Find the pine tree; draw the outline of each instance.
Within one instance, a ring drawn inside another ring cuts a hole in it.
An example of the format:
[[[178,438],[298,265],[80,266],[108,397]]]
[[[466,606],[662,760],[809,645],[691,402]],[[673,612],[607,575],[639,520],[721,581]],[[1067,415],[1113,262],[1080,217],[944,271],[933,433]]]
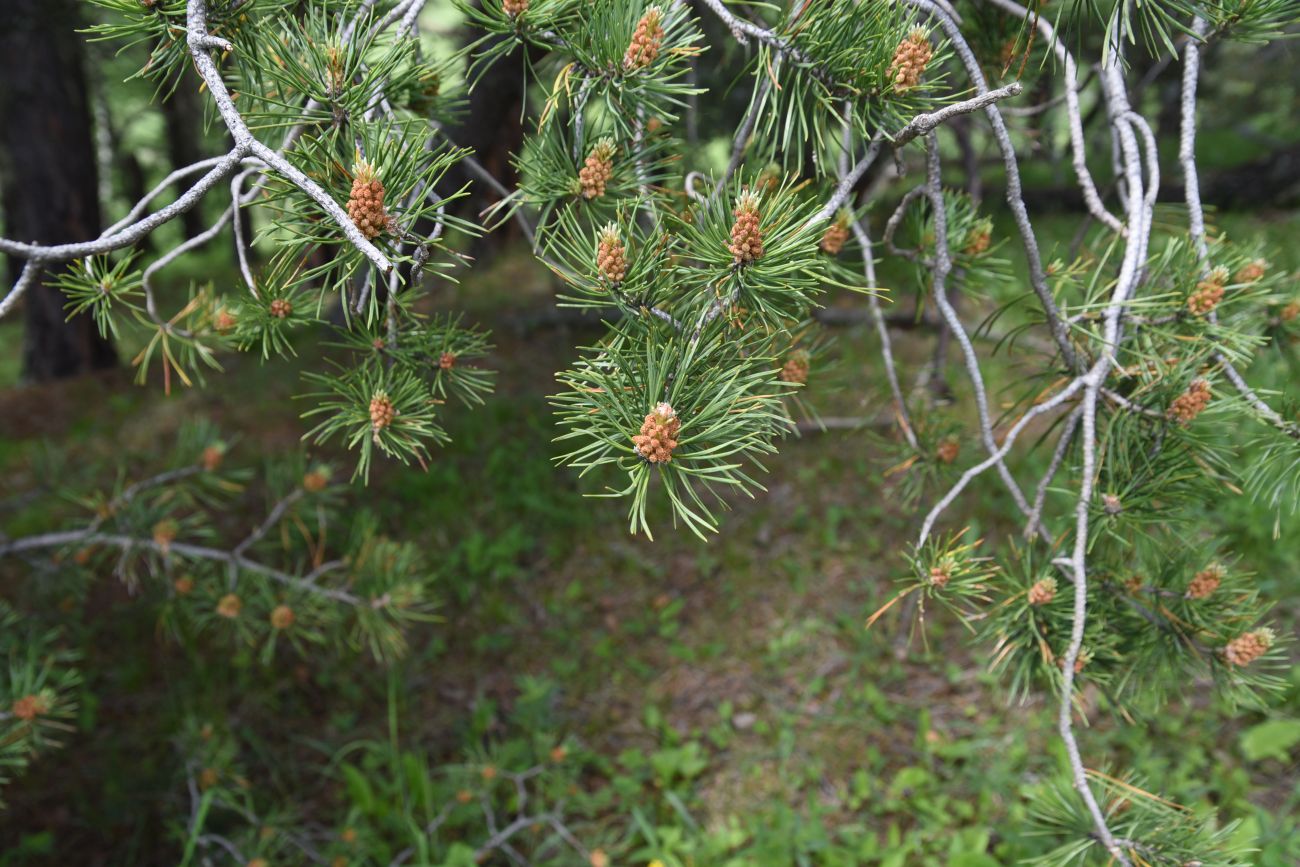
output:
[[[1272,320],[1295,333],[1294,301],[1261,249],[1206,230],[1194,160],[1201,47],[1215,40],[1270,41],[1298,17],[1287,0],[1076,4],[1059,16],[1007,0],[970,4],[812,0],[775,5],[702,3],[742,51],[741,85],[751,94],[725,170],[710,173],[682,120],[701,92],[690,74],[711,46],[688,4],[631,0],[484,0],[459,6],[484,37],[466,55],[469,81],[525,46],[531,84],[542,93],[516,164],[520,179],[488,221],[523,223],[536,254],[564,284],[562,304],[599,311],[606,331],[556,377],[558,463],[596,477],[627,504],[631,531],[651,533],[652,502],[664,501],[675,525],[707,538],[733,495],[760,493],[762,462],[792,430],[797,395],[816,383],[816,306],[828,290],[858,290],[880,337],[899,454],[916,494],[932,499],[912,548],[913,571],[895,596],[943,606],[974,622],[1013,694],[1055,693],[1070,772],[1060,796],[1036,806],[1036,819],[1059,843],[1043,863],[1243,863],[1231,838],[1206,821],[1085,765],[1076,725],[1080,684],[1096,684],[1116,706],[1159,704],[1172,684],[1203,676],[1234,701],[1254,704],[1281,685],[1282,641],[1263,622],[1269,604],[1230,562],[1198,517],[1209,493],[1233,481],[1282,504],[1300,487],[1300,431],[1291,406],[1250,385],[1244,374]],[[424,465],[447,436],[439,421],[447,396],[474,406],[491,387],[485,333],[417,312],[421,269],[451,266],[445,233],[481,229],[449,215],[438,182],[457,163],[487,185],[500,183],[444,133],[460,99],[418,47],[420,1],[313,0],[296,16],[280,0],[94,0],[107,16],[95,35],[153,46],[144,75],[163,83],[193,65],[231,144],[227,153],[182,171],[193,182],[176,202],[149,213],[150,197],[97,239],[52,247],[0,240],[0,249],[26,263],[0,312],[47,278],[108,334],[129,326],[147,332],[139,375],[189,384],[231,347],[273,357],[293,352],[289,337],[334,302],[345,312],[336,338],[351,360],[308,375],[310,439],[342,441],[358,455],[354,476],[365,478],[377,454]],[[148,481],[113,493],[81,528],[0,543],[0,555],[51,547],[121,553],[142,574],[177,560],[191,570],[170,584],[178,618],[267,647],[349,630],[379,655],[400,651],[402,623],[426,612],[419,552],[363,533],[346,561],[361,583],[329,584],[323,562],[305,575],[249,558],[289,507],[330,492],[323,469],[298,468],[259,533],[226,549],[192,543],[193,526],[168,520]],[[1019,155],[1001,105],[1025,94],[1017,75],[1059,76],[1076,176],[1092,220],[1094,256],[1046,263],[1021,188]],[[968,377],[977,429],[961,432],[923,395],[902,392],[875,276],[877,254],[906,259]],[[151,281],[158,268],[209,238],[199,236],[142,267],[129,247],[165,221],[230,190],[218,227],[257,212],[267,263],[255,272],[240,231],[234,232],[243,286],[196,286],[180,310],[164,315]],[[1040,346],[1024,392],[996,417],[969,319],[957,310],[956,293],[1013,279],[998,247],[1015,243],[1028,263],[1028,284],[1015,300]],[[1159,182],[1151,123],[1129,99],[1127,58],[1135,45],[1183,65],[1181,159],[1187,226],[1155,219]],[[1015,238],[999,238],[972,196],[945,188],[940,134],[954,117],[982,115],[1002,160]],[[61,697],[71,678],[23,667],[8,689],[7,750],[24,758],[48,742],[48,726],[72,713]],[[961,494],[983,476],[998,477],[1024,521],[1023,541],[997,540],[987,550],[939,525]],[[887,151],[920,165],[873,244],[865,177]],[[205,483],[213,440],[187,442],[188,455],[156,484]],[[1079,109],[1082,88],[1091,87],[1110,121],[1104,148],[1088,140]],[[1032,488],[1022,488],[1014,459],[1036,435],[1052,459]],[[1256,466],[1242,469],[1223,458],[1233,427],[1256,431]],[[1104,197],[1089,170],[1113,135],[1117,192]],[[1100,66],[1096,80],[1080,81],[1075,50]]]

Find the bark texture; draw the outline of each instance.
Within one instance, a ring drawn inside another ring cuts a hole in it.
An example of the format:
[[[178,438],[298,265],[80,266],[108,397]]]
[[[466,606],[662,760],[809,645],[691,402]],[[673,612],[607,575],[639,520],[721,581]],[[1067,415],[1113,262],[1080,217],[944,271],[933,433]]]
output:
[[[15,239],[44,243],[60,243],[94,238],[100,230],[97,176],[89,103],[75,0],[0,0],[0,109],[0,159],[6,234]],[[113,366],[117,360],[111,344],[100,337],[90,316],[66,317],[62,291],[42,285],[33,287],[26,296],[23,371],[24,379],[39,381],[71,376]],[[10,261],[10,282],[16,281],[23,262]]]

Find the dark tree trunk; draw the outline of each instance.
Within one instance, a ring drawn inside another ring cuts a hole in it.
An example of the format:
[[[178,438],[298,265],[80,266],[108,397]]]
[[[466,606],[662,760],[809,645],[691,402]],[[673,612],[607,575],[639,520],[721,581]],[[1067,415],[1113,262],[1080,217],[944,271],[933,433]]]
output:
[[[198,102],[195,89],[198,81],[187,74],[179,81],[175,89],[162,104],[162,111],[164,116],[169,157],[173,169],[178,169],[203,159],[202,136],[202,109]],[[191,239],[206,230],[201,207],[195,207],[183,214],[180,219],[186,239]],[[189,187],[187,181],[181,181],[177,188],[178,195]]]
[[[518,180],[510,156],[519,153],[523,142],[522,109],[526,94],[522,70],[523,52],[518,48],[485,71],[469,94],[467,110],[457,125],[447,131],[457,146],[471,148],[481,165],[508,189],[513,189]],[[470,181],[470,195],[452,206],[459,215],[472,218],[500,199],[499,194],[458,164],[450,172],[438,192],[446,195]],[[478,237],[472,243],[471,254],[480,259],[491,254],[507,240],[515,237],[516,227],[511,220],[489,235]],[[467,42],[473,37],[467,30],[461,38]]]
[[[7,236],[24,241],[59,243],[94,238],[100,229],[96,165],[83,64],[81,36],[75,32],[78,17],[76,0],[0,0],[0,139],[0,154],[4,169],[3,198]],[[24,377],[30,380],[46,380],[113,366],[117,360],[111,344],[102,338],[88,315],[67,321],[60,290],[37,284],[28,290],[25,300]],[[23,262],[10,261],[10,282],[16,280]]]

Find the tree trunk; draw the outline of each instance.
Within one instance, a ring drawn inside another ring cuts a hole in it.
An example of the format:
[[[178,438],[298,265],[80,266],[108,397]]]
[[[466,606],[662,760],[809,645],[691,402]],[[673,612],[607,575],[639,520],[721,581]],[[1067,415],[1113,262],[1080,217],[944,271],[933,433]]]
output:
[[[204,158],[202,143],[202,108],[197,99],[197,80],[186,71],[174,90],[161,105],[165,123],[169,158],[173,169],[180,169]],[[202,207],[194,207],[181,215],[180,220],[186,239],[191,239],[206,230]],[[184,180],[177,185],[178,195],[188,188],[188,184]]]
[[[97,173],[83,64],[81,36],[77,34],[77,5],[75,0],[0,0],[0,83],[0,154],[4,169],[3,200],[7,236],[26,242],[57,243],[91,239],[100,231]],[[113,366],[117,360],[111,344],[100,336],[89,315],[66,320],[62,291],[43,285],[31,286],[25,299],[24,377],[29,380],[49,380]],[[10,282],[15,281],[24,263],[10,260]]]

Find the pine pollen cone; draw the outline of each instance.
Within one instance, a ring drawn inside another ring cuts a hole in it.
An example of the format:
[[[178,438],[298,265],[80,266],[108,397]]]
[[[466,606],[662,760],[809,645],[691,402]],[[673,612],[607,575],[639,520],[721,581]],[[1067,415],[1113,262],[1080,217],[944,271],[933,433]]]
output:
[[[375,239],[389,228],[390,222],[385,209],[385,188],[371,165],[359,161],[354,167],[354,178],[347,206],[347,212],[359,231],[368,239]]]
[[[612,158],[615,150],[612,140],[603,138],[591,150],[579,172],[579,188],[583,198],[590,200],[604,195],[607,183],[611,180],[613,172]]]
[[[270,614],[270,622],[273,628],[277,630],[284,630],[292,626],[296,619],[294,611],[287,605],[282,604],[275,607]]]
[[[391,424],[396,414],[395,408],[385,392],[376,392],[369,404],[369,414],[372,426],[377,436],[379,430],[386,428]]]
[[[663,18],[662,10],[657,6],[651,6],[639,20],[630,43],[626,50],[623,62],[624,68],[628,70],[642,69],[655,61],[659,55],[664,37]]]
[[[1257,282],[1263,277],[1267,270],[1268,264],[1264,259],[1256,259],[1240,268],[1233,277],[1233,282],[1239,284],[1247,284]]]
[[[622,283],[626,276],[627,267],[626,250],[616,226],[611,223],[602,229],[599,235],[596,256],[597,269],[601,278],[611,284],[616,286]]]
[[[1209,384],[1205,379],[1196,379],[1189,385],[1187,389],[1174,400],[1167,409],[1166,415],[1172,420],[1182,424],[1188,424],[1198,416],[1206,407],[1210,401],[1212,394]]]
[[[1266,653],[1272,646],[1275,640],[1275,636],[1271,629],[1262,628],[1241,635],[1229,642],[1223,649],[1224,658],[1229,665],[1240,667],[1248,665]]]
[[[971,228],[966,237],[966,241],[963,252],[968,255],[977,256],[986,252],[990,246],[991,238],[991,229],[986,225],[978,225]]]
[[[1225,574],[1224,568],[1216,563],[1209,566],[1196,574],[1188,585],[1186,597],[1190,599],[1199,600],[1207,598],[1213,594],[1219,587]]]
[[[895,91],[901,94],[906,92],[917,85],[933,55],[933,48],[924,29],[916,28],[897,46],[895,53],[887,72]]]
[[[758,196],[746,191],[739,196],[733,213],[735,218],[731,231],[731,241],[728,247],[733,256],[734,263],[739,265],[748,264],[763,257],[764,251],[762,233],[759,225]]]
[[[810,372],[810,359],[808,353],[802,349],[792,352],[785,362],[779,374],[780,380],[787,383],[802,384],[806,383]]]
[[[666,463],[671,461],[673,452],[678,444],[677,438],[680,428],[680,421],[671,405],[665,402],[657,405],[645,418],[639,433],[631,438],[638,454],[650,463]]]
[[[14,717],[29,723],[33,721],[39,716],[49,712],[49,704],[41,695],[31,694],[15,700],[12,706],[12,713]]]
[[[1030,588],[1027,595],[1027,599],[1030,605],[1035,606],[1045,605],[1054,599],[1057,591],[1057,585],[1054,579],[1050,577],[1046,577],[1035,582]]]
[[[1217,267],[1204,280],[1199,282],[1196,288],[1189,296],[1187,302],[1188,310],[1194,315],[1203,316],[1214,310],[1223,298],[1225,290],[1224,286],[1228,279],[1228,274],[1225,268]]]
[[[827,227],[819,244],[821,250],[827,254],[834,255],[840,253],[850,234],[850,230],[846,219],[841,217],[837,219]]]

